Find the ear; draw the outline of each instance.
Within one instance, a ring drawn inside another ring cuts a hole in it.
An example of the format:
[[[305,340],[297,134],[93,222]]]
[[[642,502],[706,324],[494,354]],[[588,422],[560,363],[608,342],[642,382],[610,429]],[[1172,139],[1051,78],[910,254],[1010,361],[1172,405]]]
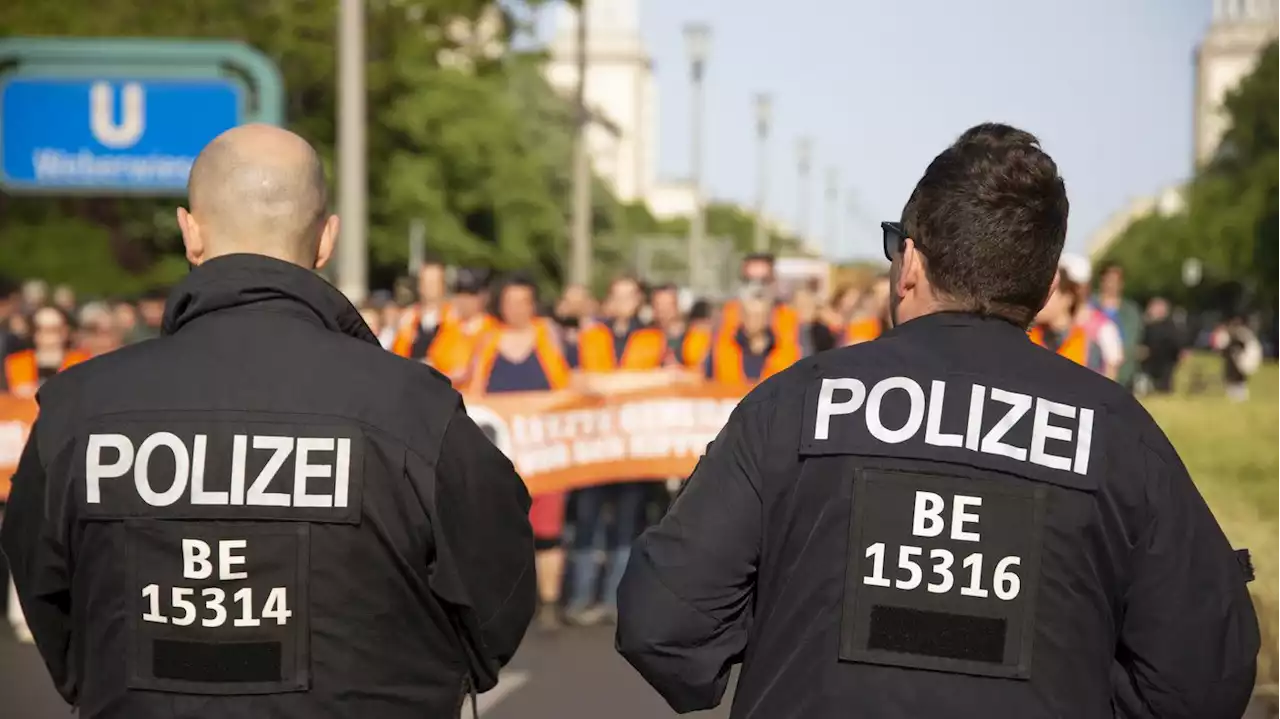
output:
[[[340,221],[338,215],[330,215],[323,226],[315,260],[314,269],[322,269],[329,261],[335,248],[340,227]]]
[[[898,286],[894,289],[900,296],[904,296],[910,291],[923,284],[926,279],[924,275],[923,257],[916,248],[912,239],[906,238],[903,244],[901,263],[901,269],[898,276]]]
[[[191,266],[199,266],[206,257],[206,249],[199,225],[194,217],[186,208],[178,207],[176,211],[177,219],[183,238],[186,256]]]

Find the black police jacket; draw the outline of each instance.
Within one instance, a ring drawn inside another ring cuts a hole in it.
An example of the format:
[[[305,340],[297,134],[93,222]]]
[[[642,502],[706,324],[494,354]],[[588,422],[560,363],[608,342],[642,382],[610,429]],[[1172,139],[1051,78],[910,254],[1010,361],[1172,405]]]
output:
[[[60,693],[87,718],[271,717],[385,719],[457,716],[468,688],[488,689],[518,646],[535,607],[533,550],[527,490],[512,466],[467,416],[459,394],[434,370],[384,351],[348,301],[321,278],[299,267],[251,254],[212,259],[191,272],[169,299],[162,337],[86,362],[51,379],[40,391],[40,413],[15,476],[1,539],[30,628]]]
[[[1164,719],[1238,719],[1250,697],[1260,636],[1240,564],[1175,452],[1153,420],[1121,386],[1031,343],[1022,329],[1000,320],[946,312],[912,320],[869,343],[816,355],[762,384],[740,403],[662,522],[638,539],[619,592],[618,651],[680,712],[713,707],[724,695],[731,664],[742,663],[731,711],[734,718],[1018,718],[1143,716]]]

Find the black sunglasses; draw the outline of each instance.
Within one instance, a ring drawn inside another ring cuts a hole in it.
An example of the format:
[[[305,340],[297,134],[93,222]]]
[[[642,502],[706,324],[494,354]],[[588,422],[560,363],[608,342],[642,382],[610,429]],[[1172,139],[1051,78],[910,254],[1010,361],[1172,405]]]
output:
[[[894,255],[900,254],[904,248],[905,242],[907,235],[902,223],[898,222],[882,222],[881,225],[883,236],[883,251],[886,259],[892,262]]]

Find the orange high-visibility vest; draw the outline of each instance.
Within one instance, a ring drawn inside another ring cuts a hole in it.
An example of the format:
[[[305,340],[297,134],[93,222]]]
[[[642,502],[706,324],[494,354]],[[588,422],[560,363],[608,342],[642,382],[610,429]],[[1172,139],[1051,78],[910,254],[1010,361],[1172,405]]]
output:
[[[884,323],[878,318],[870,317],[850,322],[844,333],[844,344],[848,346],[877,339],[884,331]]]
[[[422,330],[421,323],[422,317],[420,307],[415,306],[411,312],[410,321],[403,322],[399,328],[393,342],[392,351],[396,354],[403,357],[409,357],[412,352],[412,348]],[[453,313],[452,306],[446,302],[441,304],[438,314],[439,318],[437,326],[437,331],[445,325],[453,320]]]
[[[553,331],[546,320],[537,320],[535,326],[535,341],[534,352],[552,390],[564,389],[568,386],[570,379],[570,369]],[[471,378],[469,392],[477,394],[486,393],[490,375],[498,354],[498,343],[504,328],[499,326],[485,335],[478,345],[474,360],[475,364]]]
[[[786,369],[800,359],[799,346],[793,342],[777,342],[766,357],[760,377],[754,380],[746,376],[743,364],[743,350],[735,338],[716,343],[711,360],[712,364],[713,382],[727,386],[748,386],[766,379]]]
[[[635,329],[628,337],[620,361],[616,360],[616,338],[610,327],[603,324],[595,324],[581,331],[579,335],[579,367],[586,372],[605,372],[617,370],[636,370],[655,369],[661,367],[667,340],[661,330],[650,328]]]
[[[1087,365],[1088,359],[1088,339],[1087,334],[1083,328],[1077,325],[1073,325],[1070,331],[1056,350],[1056,353],[1081,365]],[[1030,339],[1038,345],[1045,347],[1044,329],[1039,325],[1034,325],[1028,333]]]
[[[21,395],[33,395],[40,384],[39,371],[34,350],[24,350],[9,355],[4,361],[4,369],[7,386],[10,393]],[[63,361],[58,370],[62,371],[91,358],[88,353],[78,350],[68,350],[64,355]]]
[[[706,359],[712,343],[712,332],[708,327],[701,326],[688,328],[681,344],[679,361],[685,366],[694,368],[701,367]]]
[[[799,343],[799,322],[797,314],[790,306],[783,304],[776,304],[771,313],[770,328],[778,342],[786,341],[794,343]],[[741,304],[739,300],[731,300],[723,305],[720,327],[716,337],[717,343],[721,340],[734,338],[741,324]]]
[[[442,373],[451,376],[465,369],[471,361],[477,346],[483,337],[497,326],[497,322],[490,315],[482,315],[474,325],[469,327],[470,323],[456,320],[441,326],[428,349],[427,359],[430,364]]]

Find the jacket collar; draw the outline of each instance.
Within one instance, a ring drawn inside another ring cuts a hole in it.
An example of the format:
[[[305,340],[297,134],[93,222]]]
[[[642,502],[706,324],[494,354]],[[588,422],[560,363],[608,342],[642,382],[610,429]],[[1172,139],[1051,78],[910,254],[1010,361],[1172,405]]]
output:
[[[255,254],[232,254],[212,259],[193,269],[174,289],[167,302],[161,334],[174,334],[198,318],[221,311],[243,308],[286,307],[334,332],[338,332],[375,344],[379,343],[355,307],[335,288],[314,272],[281,260]]]
[[[1027,328],[1018,326],[1012,321],[993,315],[982,315],[970,312],[956,311],[942,311],[921,316],[889,329],[885,334],[890,335],[908,334],[935,331],[940,328],[962,328],[991,331],[1026,336]]]

